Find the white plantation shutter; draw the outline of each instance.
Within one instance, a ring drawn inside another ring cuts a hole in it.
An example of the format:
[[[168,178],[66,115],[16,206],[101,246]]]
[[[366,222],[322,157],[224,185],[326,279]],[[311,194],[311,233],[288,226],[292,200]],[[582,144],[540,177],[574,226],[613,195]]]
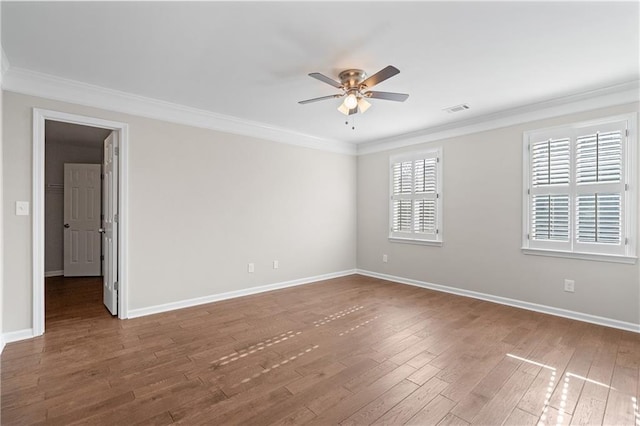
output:
[[[401,199],[399,200],[393,200],[393,223],[392,227],[395,232],[411,232],[412,228],[412,200]]]
[[[622,134],[620,129],[612,132],[589,134],[591,135],[578,136],[576,146],[576,180],[578,184],[583,184],[603,182],[620,182],[622,178]]]
[[[534,241],[551,243],[565,250],[570,242],[570,171],[571,167],[570,142],[569,137],[562,137],[539,140],[531,144],[529,149],[531,153],[530,168],[531,172],[530,193],[530,213],[531,228],[529,232],[529,238]]]
[[[430,152],[406,154],[391,158],[391,183],[390,238],[411,240],[438,241],[440,228],[439,197],[439,151],[435,150]]]
[[[606,194],[578,195],[576,202],[577,218],[576,217],[577,229],[577,241],[589,243],[616,244],[621,244],[621,193]]]
[[[427,193],[435,194],[437,190],[436,185],[436,174],[437,158],[433,157],[420,160],[414,162],[415,167],[414,172],[415,170],[415,192],[420,194]]]
[[[403,162],[395,163],[393,166],[393,192],[395,195],[402,194],[410,194],[412,191],[412,185],[413,179],[412,170],[413,170],[411,161],[405,161]]]
[[[569,195],[533,195],[531,218],[532,218],[532,239],[537,240],[569,241]]]
[[[625,189],[623,160],[626,128],[619,126],[597,127],[581,129],[577,132],[575,145],[576,155],[575,165],[576,185],[575,212],[575,247],[587,252],[597,251],[615,254],[624,252],[623,229],[623,213]]]
[[[421,200],[414,200],[414,233],[423,233],[434,234],[436,231],[436,200],[421,199]]]
[[[630,122],[636,123],[631,119],[615,119],[608,121],[572,125],[562,129],[558,128],[547,131],[538,131],[525,134],[525,155],[526,227],[523,247],[527,248],[578,253],[629,256],[635,253],[635,245],[629,246],[629,230],[634,228],[636,220],[635,215],[625,210],[631,196],[628,185],[628,171],[636,168],[633,156],[628,155]]]
[[[568,138],[557,140],[551,140],[543,141],[532,144],[531,153],[532,159],[531,163],[532,177],[532,186],[536,187],[544,185],[549,185],[568,184],[570,172],[570,152],[569,148],[570,142]]]

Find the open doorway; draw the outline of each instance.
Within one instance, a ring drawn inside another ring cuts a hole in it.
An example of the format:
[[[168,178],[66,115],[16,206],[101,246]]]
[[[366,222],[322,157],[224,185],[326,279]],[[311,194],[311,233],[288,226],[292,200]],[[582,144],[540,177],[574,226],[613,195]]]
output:
[[[87,319],[108,315],[102,304],[101,295],[104,271],[101,236],[104,205],[102,194],[104,151],[103,145],[112,130],[51,120],[45,120],[45,328],[73,319]]]
[[[127,124],[34,108],[33,232],[33,335],[41,335],[45,328],[45,319],[54,321],[93,315],[116,315],[120,318],[126,318],[126,205],[127,197],[126,154]]]

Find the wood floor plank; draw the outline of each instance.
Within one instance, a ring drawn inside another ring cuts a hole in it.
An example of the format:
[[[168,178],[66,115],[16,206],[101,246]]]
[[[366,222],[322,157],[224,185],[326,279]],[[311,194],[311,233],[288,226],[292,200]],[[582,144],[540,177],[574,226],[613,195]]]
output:
[[[479,412],[474,418],[473,422],[479,424],[489,424],[493,423],[498,419],[506,419],[516,406],[518,402],[534,380],[533,376],[525,372],[519,370],[514,373],[487,404]]]
[[[560,409],[560,410],[553,407],[549,407],[549,410],[545,413],[545,417],[543,421],[545,424],[558,426],[562,426],[571,424],[572,418],[571,414],[567,413]],[[622,424],[615,423],[611,425],[620,425]]]
[[[314,419],[316,415],[312,411],[306,407],[301,407],[292,413],[288,414],[280,420],[272,423],[272,426],[285,426],[300,425],[309,422]]]
[[[450,413],[449,413],[436,425],[439,426],[467,426],[470,424],[469,423]]]
[[[370,401],[374,400],[399,383],[405,380],[415,369],[407,365],[404,365],[399,367],[357,392],[352,394],[335,405],[326,410],[310,423],[319,425],[334,424],[341,422],[356,412]]]
[[[429,364],[427,364],[422,367],[409,376],[407,379],[419,385],[423,385],[425,383],[433,377],[437,375],[441,370]]]
[[[640,421],[637,405],[640,375],[640,338],[637,334],[358,275],[351,276],[128,320],[114,319],[102,305],[102,284],[99,278],[54,278],[46,280],[46,334],[37,338],[7,344],[0,359],[0,423],[9,425],[130,424],[278,424],[350,425],[354,424],[485,425],[578,424],[633,425]]]
[[[419,386],[412,382],[404,380],[379,397],[368,404],[349,417],[345,420],[341,422],[341,426],[352,426],[364,424],[370,424],[396,405],[416,390]]]
[[[338,387],[319,395],[307,403],[308,408],[316,415],[320,415],[332,407],[338,404],[345,399],[354,394],[344,387]]]
[[[636,415],[637,411],[634,405],[636,405],[635,397],[638,393],[638,367],[625,367],[617,364],[615,365],[605,411],[604,424],[632,424],[636,422]]]
[[[544,409],[550,405],[550,399],[553,392],[561,381],[556,371],[547,369],[540,369],[539,373],[536,376],[516,406],[520,409],[532,413],[539,417],[543,412]]]
[[[361,375],[353,379],[344,385],[344,387],[352,392],[357,392],[365,388],[375,381],[396,369],[398,365],[390,361],[385,361]]]
[[[520,363],[510,358],[504,357],[492,370],[487,372],[483,379],[461,400],[452,412],[457,416],[471,423],[476,416],[491,400],[509,378],[517,369]]]
[[[605,412],[606,400],[608,392],[607,390],[599,385],[588,382],[584,384],[582,393],[573,412],[572,420],[572,424],[579,425],[602,425]]]
[[[327,377],[335,375],[346,369],[346,366],[338,362],[334,362],[317,372],[304,375],[299,379],[286,385],[286,388],[293,394],[299,393],[299,392],[315,385]]]
[[[422,367],[426,364],[433,360],[436,356],[427,351],[423,351],[408,361],[407,360],[407,364],[417,369],[421,368]]]
[[[506,419],[503,424],[506,425],[529,426],[533,426],[538,424],[539,417],[519,408],[515,408],[511,413]]]
[[[443,420],[450,412],[452,408],[456,405],[456,403],[440,395],[438,395],[406,423],[408,425],[427,425],[436,424]]]
[[[253,417],[249,418],[249,422],[263,422],[275,419],[279,420],[282,413],[291,412],[300,406],[305,406],[311,410],[315,414],[321,414],[330,407],[335,405],[352,394],[349,390],[343,387],[344,384],[367,371],[378,363],[370,359],[363,359],[360,363],[354,364],[335,374],[324,379],[313,386],[292,395],[292,397],[278,404],[274,404],[269,407],[265,407],[253,413]]]
[[[374,424],[379,425],[387,425],[404,424],[410,420],[419,411],[439,394],[447,385],[447,383],[434,377],[406,398],[397,404],[384,415],[375,421]]]

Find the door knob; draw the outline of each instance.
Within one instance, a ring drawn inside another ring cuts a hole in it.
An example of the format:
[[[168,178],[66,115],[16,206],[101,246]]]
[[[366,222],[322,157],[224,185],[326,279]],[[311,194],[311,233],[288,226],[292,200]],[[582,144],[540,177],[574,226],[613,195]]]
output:
[[[70,226],[67,222],[65,225],[64,223],[64,228],[69,228]]]
[[[105,229],[103,228],[99,228],[98,231],[100,233],[105,233]]]

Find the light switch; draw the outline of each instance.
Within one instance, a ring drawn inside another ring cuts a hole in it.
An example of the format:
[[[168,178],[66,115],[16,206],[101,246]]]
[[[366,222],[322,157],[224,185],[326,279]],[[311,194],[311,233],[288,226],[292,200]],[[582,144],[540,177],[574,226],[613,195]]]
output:
[[[16,215],[29,215],[29,202],[25,201],[17,201],[16,204]]]

